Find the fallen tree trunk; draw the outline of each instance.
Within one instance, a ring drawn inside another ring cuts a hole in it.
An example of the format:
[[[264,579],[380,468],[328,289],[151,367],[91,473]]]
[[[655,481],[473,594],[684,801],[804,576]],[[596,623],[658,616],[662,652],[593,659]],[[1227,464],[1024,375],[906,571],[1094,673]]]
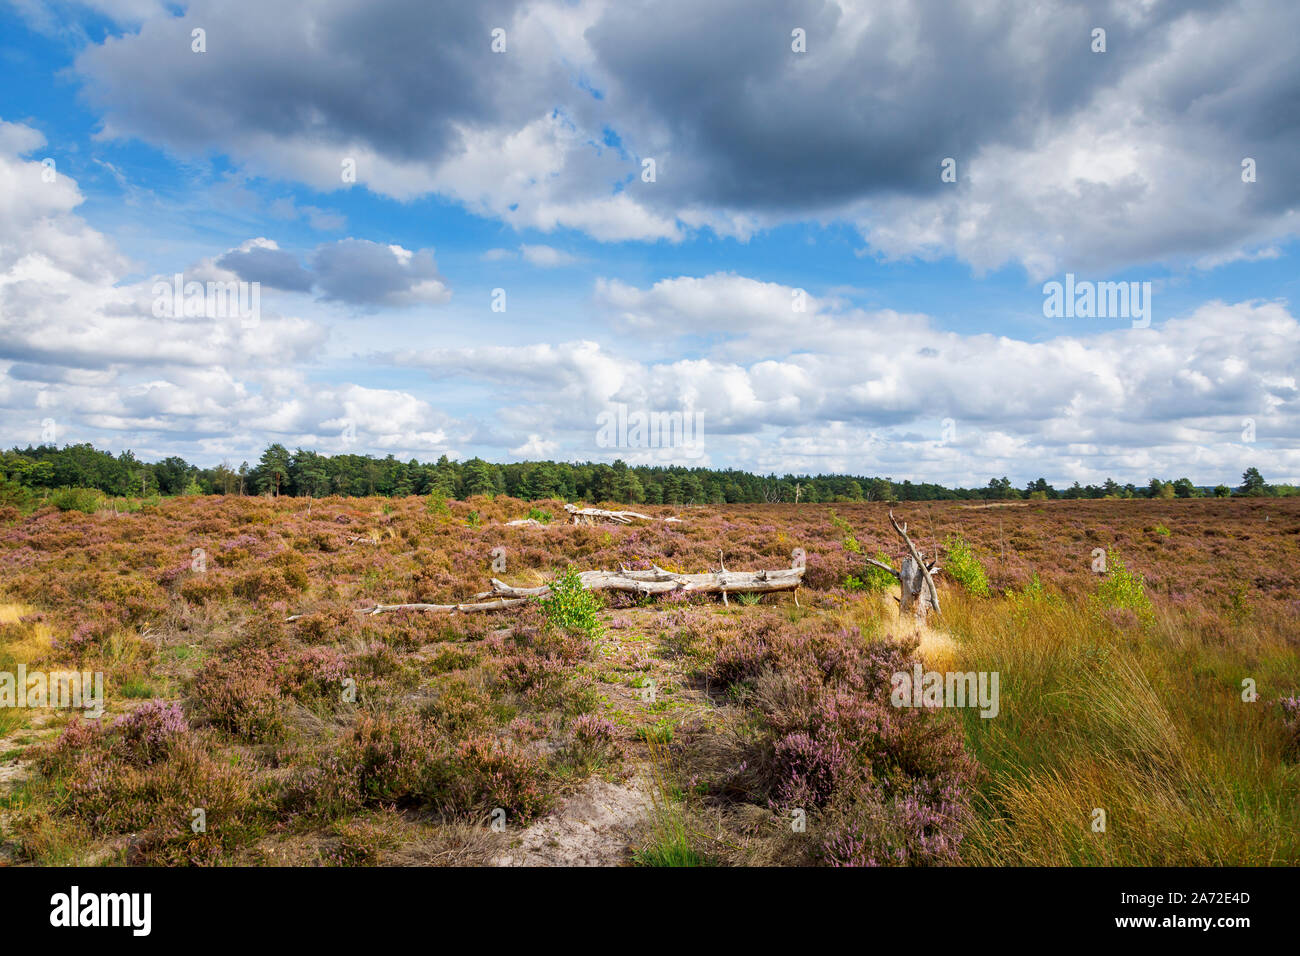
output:
[[[452,613],[464,613],[504,609],[525,604],[529,599],[525,597],[482,602],[443,605],[422,603],[414,603],[390,605],[377,604],[370,608],[358,609],[356,613],[368,615],[373,615],[389,611],[410,610]]]
[[[587,590],[609,590],[650,595],[677,592],[697,594],[721,593],[725,602],[728,594],[768,593],[795,590],[800,586],[805,567],[744,572],[723,570],[694,574],[671,572],[653,565],[650,570],[631,570],[623,568],[618,571],[590,570],[579,573],[580,584]],[[491,590],[476,594],[474,602],[451,604],[414,603],[387,605],[377,604],[356,611],[360,614],[372,615],[393,611],[409,610],[442,613],[467,613],[504,609],[522,605],[533,599],[550,596],[550,585],[529,588],[512,586],[493,577]],[[294,615],[286,621],[296,620],[303,615]]]
[[[680,523],[682,519],[674,517],[659,519],[643,514],[631,511],[613,511],[595,508],[579,508],[571,504],[565,504],[565,509],[572,517],[573,523],[591,525],[596,523],[598,519],[621,524],[629,524],[634,520],[643,520],[648,521],[661,520],[667,523]]]
[[[735,594],[742,593],[768,593],[795,589],[800,584],[805,568],[751,571],[725,571],[691,574],[671,572],[656,566],[649,570],[641,571],[622,569],[618,571],[592,570],[581,572],[579,578],[585,589],[651,594],[675,592]],[[492,589],[475,596],[479,599],[494,597],[544,597],[550,594],[550,585],[531,588],[518,588],[492,578]]]

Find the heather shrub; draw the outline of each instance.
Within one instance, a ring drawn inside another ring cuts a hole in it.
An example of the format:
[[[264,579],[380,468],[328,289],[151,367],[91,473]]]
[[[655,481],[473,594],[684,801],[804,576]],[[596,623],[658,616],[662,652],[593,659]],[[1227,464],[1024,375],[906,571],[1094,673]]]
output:
[[[486,813],[500,807],[517,820],[527,821],[546,809],[549,801],[544,788],[544,765],[539,758],[500,738],[475,735],[461,742],[456,749],[456,771],[451,783],[461,809]]]
[[[288,599],[306,588],[308,582],[291,569],[286,569],[264,566],[238,574],[232,581],[231,590],[234,595],[253,603],[269,602]]]
[[[771,756],[772,796],[781,806],[820,807],[828,802],[842,776],[850,755],[833,729],[822,726],[814,729],[811,734],[803,730],[784,735],[773,743]]]
[[[395,815],[381,810],[373,817],[353,818],[336,824],[333,828],[339,839],[338,846],[325,857],[327,864],[337,866],[373,866],[378,864],[384,852],[398,846],[398,841],[394,831]]]
[[[802,581],[803,586],[816,590],[823,590],[831,588],[843,581],[850,570],[850,566],[842,550],[837,554],[810,549],[805,558],[805,571]]]
[[[309,586],[310,582],[308,560],[299,552],[286,549],[273,556],[268,563],[279,570],[286,585],[293,590],[298,592],[305,591]]]
[[[113,633],[114,625],[110,620],[94,619],[81,622],[65,637],[55,637],[52,642],[52,648],[76,661],[82,660],[87,654],[100,646]]]
[[[189,727],[178,703],[170,703],[156,699],[137,708],[129,714],[118,718],[113,723],[111,732],[118,734],[117,750],[127,762],[148,765],[165,757],[168,747],[173,740],[189,731]]]
[[[64,797],[56,805],[56,814],[74,818],[102,833],[136,833],[131,856],[132,863],[199,864],[216,862],[219,856],[245,840],[259,826],[264,808],[256,799],[253,783],[245,771],[211,755],[210,742],[190,732],[177,706],[156,700],[106,726],[78,720],[69,724],[58,740],[41,754],[37,764],[43,775],[60,786]],[[205,811],[207,832],[196,834],[191,827],[195,807]]]
[[[190,692],[196,719],[249,742],[268,743],[285,739],[289,729],[287,716],[294,702],[319,710],[322,705],[330,709],[341,702],[344,679],[374,671],[366,665],[370,658],[364,653],[351,660],[335,649],[319,646],[303,648],[287,643],[278,630],[281,625],[270,620],[253,621],[246,639],[208,660],[195,678]]]
[[[812,853],[812,861],[839,865],[952,863],[970,817],[969,807],[977,766],[965,751],[959,728],[945,716],[920,709],[894,708],[888,699],[892,674],[911,669],[915,642],[867,641],[856,628],[841,629],[819,619],[795,625],[759,627],[753,622],[712,633],[718,652],[708,675],[724,683],[742,681],[752,689],[745,700],[752,718],[739,740],[732,768],[712,783],[721,793],[744,794],[746,800],[784,811],[796,808],[823,818],[826,837]]]
[[[180,594],[188,602],[196,605],[211,601],[217,601],[227,598],[231,592],[231,583],[229,579],[213,571],[186,577],[181,581]]]
[[[362,808],[363,802],[357,784],[357,777],[351,765],[345,764],[340,753],[321,753],[310,763],[295,769],[279,791],[277,801],[278,810],[289,816],[320,820],[337,819]]]
[[[591,652],[587,630],[579,629],[522,626],[514,628],[507,639],[493,639],[488,645],[498,656],[495,662],[498,682],[507,690],[553,696],[571,676],[573,666]]]
[[[209,659],[194,681],[191,697],[198,718],[236,737],[252,742],[272,742],[283,738],[287,731],[284,709],[284,698],[276,672],[277,667],[287,661],[281,650],[241,644],[226,654]]]
[[[779,632],[777,624],[768,616],[755,615],[719,621],[703,616],[690,618],[683,631],[683,643],[698,650],[699,654],[710,661],[703,670],[707,678],[724,686],[728,686],[757,678],[772,655],[767,641]]]
[[[570,738],[565,752],[570,764],[584,771],[599,766],[617,757],[619,751],[615,725],[606,718],[593,714],[583,714],[572,721],[569,728]]]
[[[101,721],[85,720],[79,717],[73,717],[66,725],[58,738],[38,753],[36,763],[41,773],[48,777],[59,777],[86,752],[100,747],[105,732]]]
[[[349,673],[349,663],[346,657],[334,649],[314,647],[297,653],[277,668],[276,677],[278,684],[285,693],[304,703],[339,698],[341,694],[344,679]]]
[[[892,789],[864,787],[850,804],[835,807],[823,818],[820,856],[830,866],[884,866],[955,865],[959,863],[962,836],[972,820],[964,792],[956,783],[937,784],[929,781],[910,781]]]
[[[294,623],[297,638],[308,644],[321,644],[347,637],[359,632],[360,626],[357,621],[358,616],[350,608],[334,607],[304,614]]]
[[[437,780],[445,766],[445,748],[436,731],[428,722],[412,713],[367,715],[359,721],[339,751],[339,763],[346,769],[353,784],[360,805],[409,805],[421,803],[437,785]]]
[[[422,709],[422,714],[443,734],[456,740],[472,732],[492,730],[513,718],[516,712],[515,708],[496,699],[481,686],[459,675],[453,675],[439,684],[436,698]]]
[[[383,681],[392,686],[397,687],[413,686],[419,682],[420,674],[418,670],[407,663],[399,653],[386,643],[372,641],[359,653],[346,663],[340,658],[336,681],[341,679],[349,670],[357,679],[366,678],[369,683]]]
[[[99,601],[102,612],[124,625],[133,625],[151,619],[163,611],[167,605],[167,593],[157,583],[139,576],[116,572],[101,572],[95,574],[90,582],[95,598]]]

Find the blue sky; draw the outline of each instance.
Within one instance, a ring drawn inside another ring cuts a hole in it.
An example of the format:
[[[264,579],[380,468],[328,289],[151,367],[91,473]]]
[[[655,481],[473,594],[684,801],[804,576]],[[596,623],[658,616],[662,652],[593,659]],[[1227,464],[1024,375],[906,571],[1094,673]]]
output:
[[[1298,13],[1285,2],[1019,5],[777,2],[739,4],[486,2],[482,5],[324,2],[304,11],[274,3],[160,5],[144,0],[47,3],[0,4],[0,191],[0,441],[23,445],[46,436],[203,462],[254,460],[265,443],[395,455],[699,463],[682,449],[598,446],[596,418],[609,407],[702,413],[704,463],[762,471],[847,472],[983,485],[990,478],[1144,482],[1152,475],[1232,482],[1250,464],[1274,481],[1299,479],[1296,203],[1300,142],[1292,105],[1300,75],[1282,37],[1294,35]],[[178,272],[188,281],[259,282],[261,313],[253,328],[213,316],[155,317],[153,283]],[[1043,285],[1069,273],[1081,280],[1151,283],[1150,328],[1122,316],[1046,318]],[[1257,180],[1242,182],[1241,158],[1256,159]],[[506,30],[507,50],[491,52],[491,29]],[[791,50],[793,28],[807,31],[807,53]],[[956,183],[940,179],[946,156],[956,157]],[[349,157],[358,165],[354,184],[336,173]],[[1095,27],[1107,29],[1107,50],[1091,50]],[[492,311],[493,289],[505,290],[506,311]]]

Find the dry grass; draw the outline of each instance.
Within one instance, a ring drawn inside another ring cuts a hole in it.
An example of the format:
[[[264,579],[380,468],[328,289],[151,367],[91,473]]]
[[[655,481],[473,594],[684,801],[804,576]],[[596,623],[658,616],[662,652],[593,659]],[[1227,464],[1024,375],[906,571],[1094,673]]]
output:
[[[1131,621],[1117,627],[1088,605],[1048,597],[1026,606],[1005,600],[980,602],[959,597],[950,601],[946,618],[957,638],[956,668],[1000,672],[1002,715],[993,721],[966,716],[967,739],[990,774],[979,823],[966,842],[965,859],[976,864],[1063,865],[1251,865],[1300,861],[1300,769],[1284,759],[1282,728],[1274,699],[1300,685],[1293,637],[1263,625],[1235,632],[1235,652],[1191,636],[1182,612],[1162,611],[1149,627]],[[1259,700],[1243,702],[1241,681],[1248,676],[1258,682]],[[1105,832],[1094,830],[1094,811],[1105,811]]]

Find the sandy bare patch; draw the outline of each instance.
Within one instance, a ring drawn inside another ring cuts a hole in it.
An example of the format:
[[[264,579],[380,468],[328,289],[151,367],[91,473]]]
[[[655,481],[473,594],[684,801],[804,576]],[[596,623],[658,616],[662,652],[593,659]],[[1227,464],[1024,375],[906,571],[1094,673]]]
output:
[[[887,613],[888,629],[897,637],[918,635],[920,642],[918,651],[923,661],[932,669],[945,670],[955,661],[958,646],[946,631],[933,626],[933,619],[919,624],[911,613],[901,616],[898,601],[889,600]]]
[[[638,775],[626,784],[619,784],[600,779],[589,780],[579,791],[566,799],[556,811],[525,829],[508,850],[493,859],[493,864],[500,866],[618,866],[630,862],[631,845],[639,825],[652,805],[648,779]]]

